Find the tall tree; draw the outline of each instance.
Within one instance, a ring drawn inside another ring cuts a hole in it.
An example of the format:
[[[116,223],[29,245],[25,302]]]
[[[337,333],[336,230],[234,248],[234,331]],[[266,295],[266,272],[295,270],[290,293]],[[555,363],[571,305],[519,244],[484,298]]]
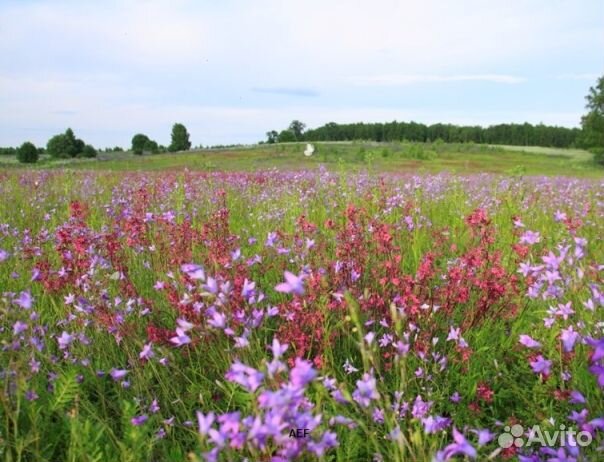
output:
[[[277,131],[273,130],[266,132],[267,139],[267,143],[269,144],[273,144],[276,143],[279,135]]]
[[[289,128],[289,130],[293,133],[295,137],[298,141],[302,140],[302,136],[306,126],[304,123],[298,120],[294,120],[290,123]]]
[[[588,95],[586,97],[587,102],[586,107],[589,111],[581,120],[583,132],[582,131],[581,141],[584,147],[594,152],[597,161],[604,164],[604,76],[601,76],[594,87],[590,87]]]
[[[185,126],[179,123],[174,123],[172,130],[171,139],[171,143],[169,147],[170,152],[189,150],[191,146],[191,143],[189,137],[190,136]]]

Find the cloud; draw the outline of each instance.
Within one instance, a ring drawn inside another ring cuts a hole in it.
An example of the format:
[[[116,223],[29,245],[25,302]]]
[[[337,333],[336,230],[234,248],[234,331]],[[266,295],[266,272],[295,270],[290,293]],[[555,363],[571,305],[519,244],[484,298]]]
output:
[[[502,84],[518,84],[527,80],[523,77],[501,74],[481,74],[459,75],[412,75],[388,74],[384,75],[358,76],[348,79],[353,85],[368,86],[398,86],[428,83],[470,82],[486,82]]]
[[[307,88],[281,87],[254,87],[250,90],[256,93],[260,93],[282,95],[296,96],[305,97],[315,97],[320,96],[318,92],[312,89]]]

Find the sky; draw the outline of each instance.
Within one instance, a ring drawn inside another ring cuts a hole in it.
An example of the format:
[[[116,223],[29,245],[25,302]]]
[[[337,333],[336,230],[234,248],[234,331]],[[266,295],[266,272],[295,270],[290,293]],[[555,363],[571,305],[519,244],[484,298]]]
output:
[[[274,0],[64,1],[0,0],[0,146],[15,146],[27,140],[43,146],[50,137],[71,127],[77,136],[98,147],[129,146],[132,135],[141,132],[168,146],[173,123],[185,123],[194,146],[256,142],[265,138],[265,131],[285,129],[294,118],[313,128],[328,123],[407,121],[483,125],[510,122],[542,123],[572,127],[579,125],[589,87],[604,73],[604,0],[324,0],[280,1]]]

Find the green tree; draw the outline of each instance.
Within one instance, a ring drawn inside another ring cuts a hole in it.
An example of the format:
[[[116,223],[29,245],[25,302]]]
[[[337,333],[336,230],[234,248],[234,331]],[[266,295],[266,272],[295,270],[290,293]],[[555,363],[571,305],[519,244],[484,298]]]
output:
[[[288,128],[293,133],[295,137],[298,141],[302,140],[304,130],[305,130],[306,126],[305,124],[298,120],[293,120],[290,124]]]
[[[38,158],[38,151],[36,147],[33,143],[29,142],[25,142],[17,149],[16,154],[18,161],[22,163],[33,163],[37,162]]]
[[[279,143],[290,142],[295,142],[297,139],[293,131],[289,130],[284,130],[279,133],[277,140]]]
[[[267,143],[269,144],[273,144],[277,142],[278,138],[279,135],[277,131],[273,130],[266,132],[267,139]]]
[[[47,143],[47,151],[50,156],[54,158],[71,158],[82,155],[85,147],[84,141],[76,137],[72,129],[68,128],[65,133],[53,136]]]
[[[169,148],[170,152],[189,150],[191,146],[191,143],[189,138],[190,136],[185,126],[179,123],[175,123],[172,128],[171,141]]]
[[[152,153],[155,154],[159,152],[159,148],[157,142],[153,140],[147,140],[144,145],[144,151],[147,151]]]
[[[143,152],[145,148],[146,142],[147,144],[150,140],[151,141],[146,135],[140,133],[134,135],[131,142],[132,146],[132,150],[134,154],[141,155],[142,155]]]
[[[582,130],[581,142],[583,146],[593,152],[597,161],[604,164],[604,76],[601,76],[594,87],[590,87],[588,95],[586,97],[587,103],[586,107],[589,111],[582,119],[581,123],[583,131]]]

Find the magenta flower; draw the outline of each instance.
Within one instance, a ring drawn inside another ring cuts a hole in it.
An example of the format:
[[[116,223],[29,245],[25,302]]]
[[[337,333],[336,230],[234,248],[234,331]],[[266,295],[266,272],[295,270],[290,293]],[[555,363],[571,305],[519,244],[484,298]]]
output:
[[[298,295],[304,295],[303,276],[297,276],[292,273],[288,271],[284,271],[285,282],[278,284],[275,288],[276,292],[287,293],[292,293]]]
[[[519,339],[519,343],[520,343],[528,348],[540,348],[542,344],[535,340],[531,337],[529,335],[521,334]]]

